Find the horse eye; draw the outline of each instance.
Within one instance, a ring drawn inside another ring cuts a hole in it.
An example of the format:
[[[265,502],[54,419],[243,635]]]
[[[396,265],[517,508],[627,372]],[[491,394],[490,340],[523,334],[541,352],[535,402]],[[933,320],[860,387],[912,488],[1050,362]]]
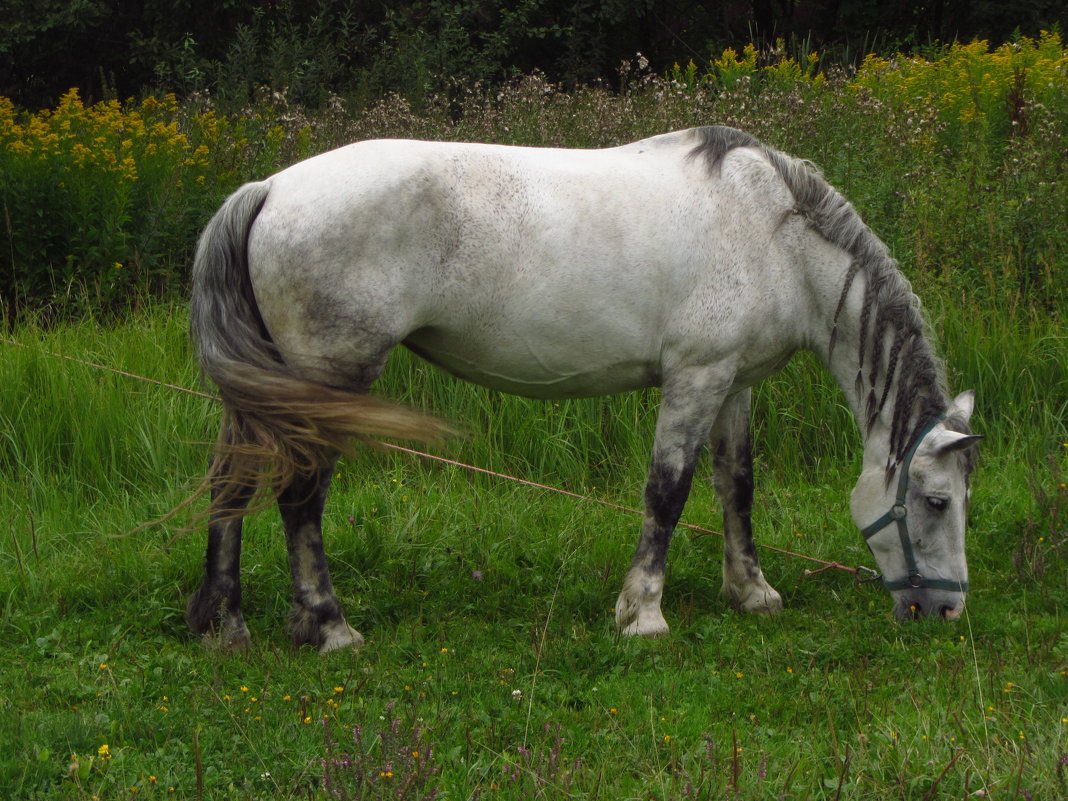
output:
[[[928,496],[926,499],[928,505],[935,511],[944,511],[948,505],[948,499],[936,496]]]

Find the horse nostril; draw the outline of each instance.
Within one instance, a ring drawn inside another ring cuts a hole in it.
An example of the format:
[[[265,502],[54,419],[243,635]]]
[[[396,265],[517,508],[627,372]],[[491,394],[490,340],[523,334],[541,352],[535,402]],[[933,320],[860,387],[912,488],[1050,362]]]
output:
[[[955,620],[961,618],[961,613],[959,609],[947,605],[940,608],[940,613],[944,620]]]

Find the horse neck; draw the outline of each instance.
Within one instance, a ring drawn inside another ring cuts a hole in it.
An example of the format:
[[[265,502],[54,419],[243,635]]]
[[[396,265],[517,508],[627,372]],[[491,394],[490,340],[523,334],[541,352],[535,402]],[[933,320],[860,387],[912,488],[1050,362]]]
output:
[[[911,335],[904,346],[894,343],[899,327],[893,326],[884,330],[873,345],[875,312],[871,309],[866,316],[863,308],[872,301],[867,292],[867,277],[857,274],[843,300],[842,289],[847,279],[845,270],[838,274],[836,292],[820,293],[825,297],[834,297],[833,303],[825,303],[823,319],[814,337],[814,348],[834,376],[852,411],[863,440],[865,467],[888,467],[897,460],[890,457],[896,442],[900,457],[901,426],[911,430],[915,424],[914,418],[934,406],[944,408],[945,400],[936,377],[936,366],[922,328],[912,324]],[[900,381],[914,382],[916,365],[909,363],[909,353],[923,354],[925,362],[918,368],[931,374],[921,378],[915,392],[899,393]],[[907,403],[903,419],[898,413],[898,403]],[[877,366],[875,384],[870,383],[874,359]],[[887,370],[893,367],[889,390],[886,386]],[[861,332],[866,329],[863,352],[861,356]]]
[[[884,465],[888,459],[894,406],[893,392],[884,407],[872,418],[867,408],[870,394],[865,370],[861,366],[858,356],[858,337],[853,335],[842,336],[849,329],[844,326],[840,317],[838,327],[838,334],[833,350],[826,344],[821,354],[846,399],[848,406],[852,412],[863,441],[865,467]],[[826,341],[830,341],[830,332]]]

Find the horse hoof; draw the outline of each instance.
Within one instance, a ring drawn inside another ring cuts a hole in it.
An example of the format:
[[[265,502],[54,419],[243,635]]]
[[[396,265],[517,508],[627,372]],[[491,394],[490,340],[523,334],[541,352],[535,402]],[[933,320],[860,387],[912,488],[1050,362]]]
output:
[[[639,636],[648,639],[656,639],[666,637],[669,632],[669,628],[665,622],[662,626],[648,627],[642,627],[638,623],[634,623],[619,632],[624,636],[629,637]]]
[[[741,597],[731,597],[732,605],[739,611],[747,613],[768,616],[774,615],[782,611],[783,605],[781,597],[777,591],[767,586],[752,588]]]
[[[252,644],[250,635],[247,629],[243,625],[239,628],[230,628],[226,627],[218,631],[208,631],[202,635],[202,642],[207,650],[215,652],[239,654],[248,652],[251,648]]]
[[[365,641],[362,635],[343,621],[338,625],[323,630],[319,653],[323,654],[342,649],[356,649],[362,646]]]
[[[617,620],[617,627],[621,635],[626,637],[637,636],[652,639],[666,636],[669,632],[669,626],[661,613],[657,610],[653,612],[642,610],[630,622],[625,624]]]

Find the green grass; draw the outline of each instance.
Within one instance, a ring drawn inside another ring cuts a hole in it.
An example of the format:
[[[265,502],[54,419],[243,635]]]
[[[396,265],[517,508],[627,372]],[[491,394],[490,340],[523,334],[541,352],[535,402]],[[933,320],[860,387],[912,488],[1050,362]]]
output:
[[[720,798],[959,798],[983,788],[989,798],[1050,798],[1065,792],[1068,734],[1065,521],[1063,387],[1045,361],[1065,352],[1060,325],[1020,327],[997,366],[981,336],[945,335],[953,364],[981,388],[979,429],[990,437],[975,484],[969,552],[973,587],[964,621],[954,625],[894,623],[887,593],[836,570],[806,577],[807,562],[764,551],[765,573],[786,599],[786,612],[773,619],[741,618],[718,599],[721,543],[711,535],[680,530],[673,544],[664,608],[673,632],[663,641],[618,640],[610,611],[636,540],[638,519],[626,513],[393,453],[369,451],[341,468],[324,525],[335,581],[350,620],[370,641],[362,651],[323,656],[289,646],[284,627],[289,579],[275,512],[265,510],[248,520],[244,566],[246,611],[256,648],[241,658],[208,651],[184,628],[183,601],[200,579],[203,539],[174,523],[120,536],[179,502],[200,476],[218,410],[211,401],[56,358],[47,350],[195,388],[182,309],[158,306],[115,328],[85,322],[44,330],[26,326],[8,332],[0,393],[3,536],[0,546],[0,624],[6,646],[0,665],[0,735],[9,745],[0,761],[0,785],[18,798],[420,798]],[[638,504],[655,414],[655,393],[556,406],[495,395],[453,381],[398,352],[381,389],[471,425],[472,437],[446,446],[445,455],[629,505]],[[857,443],[834,388],[803,358],[759,391],[756,417],[758,504],[755,520],[760,542],[850,564],[871,561],[846,511]],[[687,508],[688,521],[718,527],[713,494],[702,482]],[[946,310],[941,329],[962,330],[962,318]],[[1043,385],[1042,403],[1027,401]]]

